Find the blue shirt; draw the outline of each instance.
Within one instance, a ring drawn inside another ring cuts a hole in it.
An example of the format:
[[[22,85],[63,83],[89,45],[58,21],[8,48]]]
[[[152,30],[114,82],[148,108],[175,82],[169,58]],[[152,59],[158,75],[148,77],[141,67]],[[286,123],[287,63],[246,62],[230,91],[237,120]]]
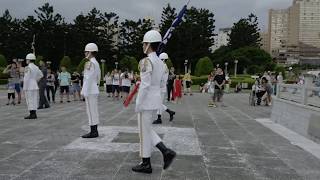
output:
[[[61,72],[59,75],[58,79],[60,80],[60,86],[69,86],[70,84],[71,76],[69,72]]]

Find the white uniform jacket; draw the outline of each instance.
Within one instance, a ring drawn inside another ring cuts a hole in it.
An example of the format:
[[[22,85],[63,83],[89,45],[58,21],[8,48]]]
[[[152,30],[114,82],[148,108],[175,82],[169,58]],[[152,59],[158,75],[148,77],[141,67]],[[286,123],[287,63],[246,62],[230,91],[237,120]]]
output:
[[[90,95],[94,95],[99,94],[99,87],[101,76],[101,72],[99,64],[95,58],[91,58],[85,65],[84,72],[83,86],[81,92],[81,96],[82,94],[85,98],[86,97]]]
[[[43,74],[39,68],[33,63],[29,63],[27,67],[25,67],[24,79],[23,90],[37,90],[39,89],[38,85],[38,81],[43,77]]]
[[[155,52],[154,52],[147,55],[149,56],[143,59],[139,62],[140,73],[141,83],[139,87],[139,89],[136,101],[136,106],[135,111],[138,112],[146,111],[151,110],[155,110],[162,109],[161,90],[162,83],[164,83],[164,71],[165,71],[163,63],[159,58]]]

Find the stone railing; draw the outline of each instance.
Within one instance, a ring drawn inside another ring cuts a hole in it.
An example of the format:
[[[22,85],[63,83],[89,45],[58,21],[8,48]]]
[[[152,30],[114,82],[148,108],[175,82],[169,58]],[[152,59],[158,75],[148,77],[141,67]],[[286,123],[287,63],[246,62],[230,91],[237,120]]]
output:
[[[320,109],[320,87],[314,87],[312,83],[305,83],[304,85],[290,84],[278,84],[277,89],[277,94],[276,92],[277,98],[278,98],[290,101],[297,102],[297,103],[309,106],[319,107]]]

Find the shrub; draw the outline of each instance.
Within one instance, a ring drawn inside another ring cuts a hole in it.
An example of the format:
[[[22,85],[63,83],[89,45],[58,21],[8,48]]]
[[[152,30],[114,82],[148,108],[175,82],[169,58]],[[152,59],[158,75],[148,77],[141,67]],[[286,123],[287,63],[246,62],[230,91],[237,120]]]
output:
[[[213,70],[213,64],[209,57],[206,57],[199,59],[196,65],[195,72],[195,74],[196,76],[207,75]]]
[[[71,61],[70,57],[66,56],[64,56],[60,62],[60,67],[64,66],[65,67],[68,69],[69,68],[71,68]]]
[[[4,67],[7,66],[7,62],[5,56],[4,57],[1,53],[0,55],[0,67]]]

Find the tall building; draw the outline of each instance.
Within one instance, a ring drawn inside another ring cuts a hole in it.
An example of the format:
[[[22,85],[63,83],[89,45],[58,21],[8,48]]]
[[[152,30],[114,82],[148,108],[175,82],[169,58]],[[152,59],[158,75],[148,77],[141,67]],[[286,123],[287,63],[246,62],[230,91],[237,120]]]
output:
[[[293,45],[298,45],[300,44],[317,48],[320,48],[320,0],[294,0],[293,5],[289,8],[290,10],[290,18],[289,20],[290,24],[290,28],[289,35],[290,39],[289,43]]]
[[[272,56],[282,60],[289,59],[298,59],[302,64],[305,59],[307,63],[320,64],[320,0],[293,0],[293,4],[288,9],[280,10],[269,10],[269,32],[270,52]],[[312,63],[310,60],[311,57]]]
[[[269,47],[269,33],[267,32],[262,32],[260,33],[261,41],[261,48],[267,52],[270,52]]]
[[[284,46],[288,39],[288,16],[289,14],[287,9],[276,10],[272,9],[270,10],[269,11],[269,28],[268,32],[269,36],[269,44],[268,42],[269,47],[268,49],[270,53],[273,57],[277,56],[279,52],[279,49]]]
[[[229,40],[229,35],[231,32],[231,28],[221,28],[218,33],[217,36],[214,37],[214,44],[211,48],[212,53],[213,52],[222,46],[226,46],[228,44]]]

